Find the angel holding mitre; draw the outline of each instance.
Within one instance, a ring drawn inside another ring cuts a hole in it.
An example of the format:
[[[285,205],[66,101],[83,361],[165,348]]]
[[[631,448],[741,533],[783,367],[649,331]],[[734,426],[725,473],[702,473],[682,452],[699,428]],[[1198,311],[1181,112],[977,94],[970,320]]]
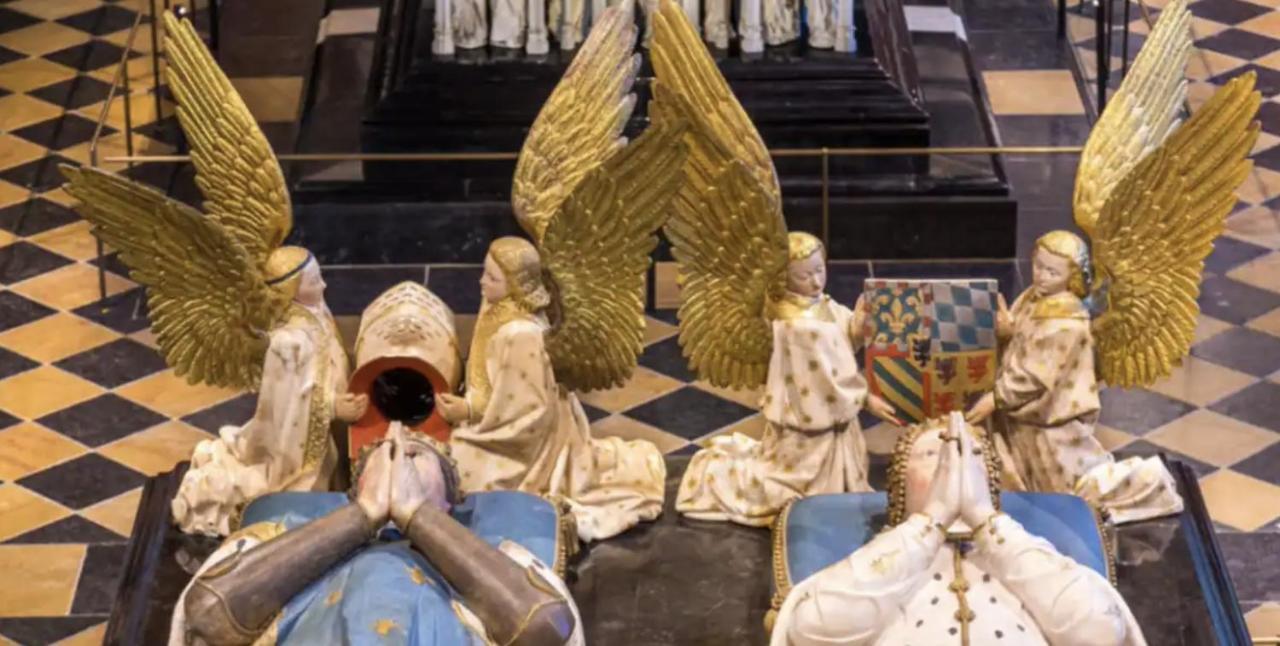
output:
[[[349,361],[324,297],[325,286],[316,259],[304,248],[282,245],[292,225],[289,194],[280,166],[256,122],[191,25],[167,13],[164,17],[168,82],[177,100],[177,118],[187,137],[207,215],[140,183],[98,169],[63,167],[67,192],[79,201],[77,208],[105,243],[118,250],[133,279],[145,287],[151,325],[166,362],[192,383],[259,390],[254,417],[242,426],[223,426],[217,438],[199,442],[172,506],[174,520],[184,532],[225,535],[232,529],[240,509],[255,497],[275,491],[329,490],[339,458],[330,423],[359,419],[368,403],[365,397],[346,393]]]
[[[659,450],[650,442],[591,437],[588,420],[575,392],[619,386],[629,377],[643,348],[645,276],[667,206],[679,185],[686,148],[681,139],[683,124],[672,121],[652,125],[631,144],[621,135],[636,100],[631,90],[641,60],[634,52],[637,31],[630,2],[606,9],[534,122],[518,159],[513,188],[513,206],[516,218],[532,240],[506,236],[491,243],[480,282],[483,299],[467,359],[465,396],[438,395],[438,407],[453,427],[450,442],[465,490],[512,489],[560,497],[572,509],[581,539],[604,539],[661,514],[666,469]]]
[[[1139,520],[1179,511],[1182,505],[1169,474],[1158,458],[1132,458],[1118,463],[1095,437],[1101,382],[1120,387],[1146,386],[1169,374],[1190,349],[1199,311],[1197,299],[1204,262],[1236,201],[1235,191],[1251,171],[1248,155],[1259,131],[1254,117],[1260,102],[1252,72],[1231,80],[1183,124],[1177,118],[1186,98],[1183,71],[1192,45],[1186,0],[1176,0],[1165,8],[1132,69],[1091,134],[1081,158],[1075,194],[1074,219],[1093,244],[1070,231],[1051,231],[1037,240],[1033,258],[1033,283],[998,320],[998,333],[1005,340],[993,390],[977,402],[966,415],[973,424],[992,416],[998,447],[1006,453],[1007,485],[1024,490],[1076,493],[1109,511],[1116,522]],[[1094,317],[1088,304],[1103,311]]]
[[[655,33],[651,51],[657,81],[649,111],[655,127],[680,118],[691,124],[685,139],[691,149],[684,167],[685,181],[675,198],[665,230],[677,262],[682,293],[680,342],[694,372],[714,385],[729,388],[765,387],[760,406],[766,427],[760,441],[740,434],[715,438],[693,457],[679,489],[676,508],[687,517],[767,526],[788,500],[812,494],[871,490],[867,482],[868,456],[857,413],[864,407],[891,419],[892,407],[869,391],[854,356],[862,341],[862,316],[826,296],[825,248],[814,235],[786,231],[779,182],[766,147],[679,6],[664,0],[655,16]]]

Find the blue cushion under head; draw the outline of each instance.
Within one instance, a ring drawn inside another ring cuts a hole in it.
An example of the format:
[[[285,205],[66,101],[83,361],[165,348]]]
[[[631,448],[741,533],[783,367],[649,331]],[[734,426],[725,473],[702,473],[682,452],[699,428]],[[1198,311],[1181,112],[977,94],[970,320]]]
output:
[[[784,528],[786,576],[793,585],[845,557],[876,535],[886,522],[887,495],[882,492],[815,495],[795,501],[790,507]],[[1108,563],[1102,537],[1092,509],[1082,498],[1066,494],[1009,492],[1001,494],[1002,510],[1023,525],[1028,532],[1047,539],[1060,553],[1108,577]]]
[[[492,491],[470,494],[450,511],[453,517],[492,545],[497,546],[504,540],[513,540],[527,549],[550,567],[554,567],[560,538],[557,511],[553,504],[539,496],[517,491]],[[254,523],[268,521],[283,523],[288,530],[325,515],[350,502],[346,494],[335,492],[281,492],[258,497],[244,509],[241,525],[246,527]]]

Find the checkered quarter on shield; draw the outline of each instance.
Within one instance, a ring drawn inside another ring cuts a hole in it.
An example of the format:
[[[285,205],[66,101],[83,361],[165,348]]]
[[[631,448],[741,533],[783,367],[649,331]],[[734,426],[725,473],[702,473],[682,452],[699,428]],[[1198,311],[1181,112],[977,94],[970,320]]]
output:
[[[866,337],[865,370],[871,390],[893,404],[902,419],[916,423],[955,410],[963,410],[994,385],[996,354],[995,316],[997,305],[997,282],[992,279],[898,280],[870,279],[864,285],[864,303],[868,310]]]

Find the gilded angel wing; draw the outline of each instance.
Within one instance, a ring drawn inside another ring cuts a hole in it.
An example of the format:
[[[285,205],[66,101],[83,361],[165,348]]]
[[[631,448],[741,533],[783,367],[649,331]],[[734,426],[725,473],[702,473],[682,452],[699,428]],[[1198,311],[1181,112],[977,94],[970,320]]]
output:
[[[584,391],[620,385],[629,377],[643,348],[645,272],[669,203],[679,185],[686,149],[681,139],[685,126],[677,121],[652,126],[630,146],[620,135],[635,103],[630,93],[639,59],[631,54],[637,36],[629,2],[609,10],[592,32],[539,115],[521,153],[516,174],[513,202],[518,220],[536,242],[553,293],[552,326],[546,341],[558,381],[571,389]]]
[[[545,269],[551,275],[558,316],[547,340],[557,380],[572,389],[584,391],[621,385],[629,377],[643,349],[646,271],[671,199],[683,179],[681,171],[688,149],[681,139],[685,127],[680,122],[651,125],[636,141],[587,173],[546,227],[539,252]]]
[[[164,53],[168,64],[167,80],[177,100],[177,116],[190,145],[191,158],[197,174],[195,180],[205,199],[203,205],[205,212],[232,235],[256,265],[261,266],[271,252],[282,244],[292,225],[290,198],[282,171],[269,143],[236,90],[214,60],[189,21],[166,12],[164,16],[165,36]]]
[[[1235,192],[1251,171],[1252,165],[1246,158],[1254,144],[1260,126],[1253,119],[1260,104],[1260,94],[1254,91],[1255,75],[1250,71],[1226,84],[1155,152],[1142,161],[1116,186],[1099,217],[1093,241],[1094,264],[1105,289],[1106,311],[1094,321],[1093,330],[1098,358],[1097,369],[1101,380],[1116,386],[1148,385],[1171,371],[1189,350],[1198,315],[1197,299],[1204,262],[1237,199]]]
[[[685,139],[691,149],[684,170],[685,181],[672,204],[672,214],[664,230],[671,243],[682,291],[680,343],[693,371],[719,387],[749,387],[764,384],[772,348],[772,331],[765,311],[770,298],[782,293],[787,253],[787,236],[778,181],[767,148],[680,8],[669,0],[662,0],[655,15],[651,55],[657,79],[649,112],[655,125],[685,117],[691,128]]]
[[[1140,161],[1163,143],[1177,127],[1179,114],[1186,100],[1185,71],[1192,44],[1187,0],[1173,0],[1166,5],[1120,87],[1093,128],[1080,159],[1073,201],[1076,224],[1087,234],[1091,235],[1102,210],[1112,192]]]
[[[586,174],[622,149],[627,143],[622,131],[634,108],[635,98],[631,92],[641,59],[633,51],[637,37],[630,2],[625,2],[608,9],[593,28],[534,122],[519,155],[513,182],[512,207],[522,228],[537,242],[541,240],[549,222]]]
[[[262,276],[238,242],[219,223],[149,187],[97,169],[65,166],[60,167],[68,181],[64,189],[79,201],[78,211],[94,225],[94,231],[104,242],[119,251],[121,259],[130,269],[130,278],[146,287],[152,329],[167,363],[191,382],[250,389],[257,386],[268,342],[265,332],[280,312],[267,302]]]

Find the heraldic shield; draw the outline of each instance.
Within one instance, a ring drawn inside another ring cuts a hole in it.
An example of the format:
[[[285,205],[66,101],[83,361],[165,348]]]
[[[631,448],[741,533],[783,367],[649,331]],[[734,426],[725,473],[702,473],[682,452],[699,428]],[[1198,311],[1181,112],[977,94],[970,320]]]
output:
[[[997,281],[990,279],[899,280],[870,279],[865,282],[863,303],[867,309],[866,328],[865,372],[871,390],[892,404],[903,421],[915,423],[944,415],[951,411],[964,411],[993,386],[997,356],[995,321],[997,306]]]

